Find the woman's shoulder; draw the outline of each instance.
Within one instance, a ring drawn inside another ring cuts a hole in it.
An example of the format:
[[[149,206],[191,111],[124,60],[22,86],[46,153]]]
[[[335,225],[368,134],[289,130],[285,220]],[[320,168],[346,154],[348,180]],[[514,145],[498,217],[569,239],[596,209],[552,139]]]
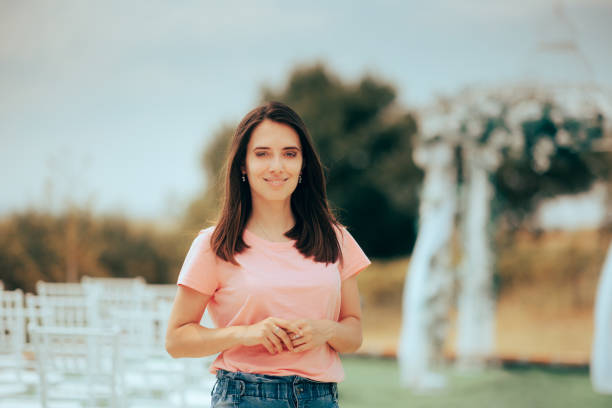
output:
[[[334,229],[336,233],[339,245],[343,253],[347,251],[352,251],[356,248],[359,248],[361,250],[359,246],[357,242],[347,227],[339,223],[334,225]]]
[[[214,224],[213,226],[207,227],[209,228],[201,229],[198,233],[198,237],[202,236],[206,236],[209,238],[211,237],[213,232],[215,228]]]
[[[211,239],[215,226],[211,226],[200,230],[194,240],[192,245],[196,247],[201,250],[211,250]]]
[[[347,227],[339,223],[335,223],[334,225],[333,223],[333,229],[340,243],[343,241],[344,237],[348,232]]]

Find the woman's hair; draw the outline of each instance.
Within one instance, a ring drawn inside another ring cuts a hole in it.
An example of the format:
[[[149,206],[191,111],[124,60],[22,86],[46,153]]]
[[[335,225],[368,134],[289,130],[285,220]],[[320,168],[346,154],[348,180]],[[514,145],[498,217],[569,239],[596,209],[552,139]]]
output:
[[[225,197],[220,215],[211,238],[211,246],[217,257],[238,265],[234,255],[249,247],[242,239],[243,230],[252,211],[252,201],[249,183],[242,182],[241,166],[245,165],[247,147],[253,130],[266,119],[289,126],[298,134],[302,149],[302,182],[298,184],[290,199],[291,209],[295,219],[295,226],[284,235],[297,241],[295,246],[306,257],[313,256],[316,262],[334,263],[341,255],[340,247],[335,229],[338,224],[328,205],[326,194],[325,179],[322,166],[305,125],[299,115],[288,106],[279,102],[269,102],[252,110],[242,119],[233,136],[226,164]]]

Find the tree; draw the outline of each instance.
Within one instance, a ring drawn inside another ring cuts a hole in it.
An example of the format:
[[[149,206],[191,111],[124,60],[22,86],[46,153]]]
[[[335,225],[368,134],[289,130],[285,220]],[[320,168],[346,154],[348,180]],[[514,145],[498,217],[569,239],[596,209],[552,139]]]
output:
[[[595,180],[606,180],[612,167],[608,161],[607,154],[593,150],[593,144],[602,138],[604,133],[604,119],[602,113],[597,113],[590,117],[576,117],[556,112],[559,108],[550,102],[542,102],[540,114],[526,120],[520,124],[524,138],[524,148],[517,154],[506,154],[504,162],[496,172],[494,179],[496,185],[498,204],[504,214],[519,223],[521,219],[532,212],[543,199],[562,194],[576,194],[588,190]]]
[[[287,104],[298,112],[306,124],[326,170],[328,198],[340,221],[347,226],[369,256],[376,257],[389,257],[409,254],[416,238],[417,191],[423,174],[412,162],[412,142],[418,128],[413,114],[402,109],[396,101],[397,93],[392,85],[367,74],[355,82],[344,82],[320,64],[295,69],[282,89],[263,88],[261,101],[276,100]],[[209,181],[209,187],[190,206],[186,219],[188,223],[210,221],[220,204],[223,162],[232,133],[231,128],[224,126],[216,134],[202,156],[202,163]]]
[[[27,292],[34,292],[37,280],[52,282],[78,281],[84,275],[99,277],[129,277],[142,276],[148,283],[168,283],[176,281],[177,268],[184,257],[185,249],[192,237],[175,232],[158,231],[153,226],[141,225],[119,216],[94,216],[89,211],[71,207],[65,213],[58,215],[33,211],[18,213],[0,219],[0,278],[8,289],[20,288]],[[72,266],[75,270],[67,271]]]

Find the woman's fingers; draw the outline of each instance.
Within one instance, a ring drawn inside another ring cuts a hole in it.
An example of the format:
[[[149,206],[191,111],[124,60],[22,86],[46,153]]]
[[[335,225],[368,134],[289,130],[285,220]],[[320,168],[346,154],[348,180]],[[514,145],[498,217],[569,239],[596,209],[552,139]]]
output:
[[[312,344],[306,343],[303,344],[298,347],[295,347],[293,351],[295,353],[296,353],[308,350],[309,349],[313,346],[310,345]]]
[[[280,353],[284,350],[284,346],[288,350],[293,352],[306,350],[313,347],[311,343],[312,337],[312,328],[306,320],[289,321],[281,318],[269,318],[264,320],[260,326],[262,330],[259,342],[272,354]],[[301,347],[297,351],[296,347]]]
[[[291,340],[288,334],[284,330],[277,326],[273,329],[274,336],[275,334],[285,345],[290,351],[293,351],[293,345]],[[282,350],[282,344],[281,346],[281,352]]]
[[[270,318],[266,326],[270,332],[265,334],[272,336],[270,339],[275,345],[278,352],[283,352],[283,347],[281,341],[287,345],[287,348],[292,348],[288,343],[290,344],[290,341],[286,332],[281,327],[284,321],[274,318]]]
[[[300,334],[301,336],[302,332],[301,327],[299,326],[297,322],[292,322],[282,319],[277,319],[274,319],[274,323],[278,326],[282,328],[287,332],[291,332]]]
[[[308,343],[312,340],[312,335],[306,335],[304,336],[297,336],[292,342],[294,347],[297,347],[303,344]]]
[[[275,352],[280,352],[284,349],[279,338],[274,332],[269,332],[266,336],[267,339],[273,344]]]
[[[305,339],[301,338],[300,339],[294,340],[293,343],[293,348],[295,348],[307,343],[308,343]]]
[[[279,353],[286,349],[293,352],[301,352],[325,345],[327,341],[331,338],[333,332],[333,328],[330,321],[322,320],[306,320],[302,319],[293,321],[289,321],[278,318],[268,318],[257,324],[257,338],[256,342],[263,344],[271,354]]]
[[[275,352],[275,348],[271,342],[266,338],[263,338],[263,339],[261,343],[267,350],[270,354],[274,354]]]

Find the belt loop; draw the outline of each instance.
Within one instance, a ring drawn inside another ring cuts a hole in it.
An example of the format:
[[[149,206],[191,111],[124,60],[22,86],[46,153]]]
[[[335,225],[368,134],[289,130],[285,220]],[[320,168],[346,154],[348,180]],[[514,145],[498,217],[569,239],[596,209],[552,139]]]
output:
[[[221,398],[222,400],[226,398],[228,387],[228,382],[227,378],[223,377],[219,379],[219,384],[222,388],[221,389]]]
[[[239,385],[240,393],[240,397],[244,396],[245,392],[245,390],[246,386],[244,381],[242,380],[237,380]]]
[[[277,383],[277,396],[278,394],[280,398],[289,399],[291,395],[291,393],[289,390],[291,386],[287,383]]]
[[[332,386],[332,390],[334,398],[334,399],[337,403],[338,399],[338,394],[337,383],[333,383]]]

